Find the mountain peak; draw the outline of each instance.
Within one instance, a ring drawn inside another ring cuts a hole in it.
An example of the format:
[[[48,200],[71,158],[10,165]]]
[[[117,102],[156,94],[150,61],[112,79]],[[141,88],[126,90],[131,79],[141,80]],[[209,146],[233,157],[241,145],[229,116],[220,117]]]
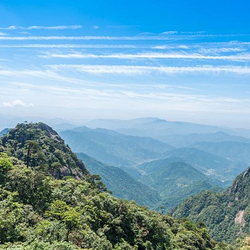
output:
[[[57,178],[61,178],[65,176],[72,176],[78,178],[84,178],[90,175],[84,165],[64,142],[62,138],[58,134],[58,133],[45,123],[40,122],[38,123],[21,123],[19,124],[0,139],[0,151],[7,152],[11,155],[21,160],[31,167],[35,168],[39,167],[45,169],[55,177]]]
[[[229,189],[229,195],[234,197],[235,202],[236,201],[242,198],[245,198],[247,194],[248,197],[249,195],[248,191],[250,190],[250,167],[247,168],[247,169],[236,178],[232,185]]]

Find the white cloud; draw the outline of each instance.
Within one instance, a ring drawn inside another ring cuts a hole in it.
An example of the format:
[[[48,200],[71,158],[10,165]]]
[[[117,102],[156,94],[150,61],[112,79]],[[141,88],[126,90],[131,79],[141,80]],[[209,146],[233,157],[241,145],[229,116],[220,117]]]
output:
[[[209,47],[210,48],[203,47],[197,50],[201,53],[211,54],[212,53],[224,53],[237,52],[241,52],[247,50],[243,48],[229,47],[217,47],[213,48]]]
[[[98,44],[0,44],[0,48],[67,48],[65,49],[72,48],[89,48],[96,49],[94,48],[101,49],[99,48],[108,49],[124,49],[143,48],[152,48],[149,46],[144,46],[138,45],[140,46],[134,45],[127,45],[129,44],[120,45]]]
[[[24,28],[26,27],[21,27],[21,29],[34,30],[44,29],[47,30],[60,30],[73,29],[73,30],[77,29],[81,29],[82,27],[82,25],[64,25],[62,26],[32,26],[28,27]]]
[[[126,75],[142,75],[155,73],[166,74],[211,74],[209,73],[217,74],[226,73],[242,75],[246,74],[249,75],[250,73],[250,67],[232,66],[215,66],[209,65],[205,66],[183,67],[178,67],[158,66],[160,67],[152,66],[138,66],[116,65],[82,65],[62,64],[57,65],[49,65],[50,68],[56,70],[63,71],[67,70],[74,71],[91,74],[112,74],[117,75],[121,74]]]
[[[219,60],[240,61],[249,61],[250,59],[250,54],[240,54],[224,56],[219,56],[221,55],[216,56],[210,55],[194,54],[190,54],[184,53],[186,54],[164,53],[151,53],[129,54],[111,54],[107,55],[87,54],[76,53],[70,54],[61,54],[49,53],[46,55],[42,55],[39,57],[52,58],[80,59],[89,58],[102,58],[106,59],[110,58],[117,59],[183,59],[204,60]]]
[[[170,35],[172,36],[166,35],[159,35],[137,36],[12,36],[0,37],[0,40],[99,40],[120,41],[148,41],[152,40],[159,41],[183,40],[190,40],[194,39],[201,38],[201,37],[206,38],[225,37],[246,36],[246,34],[242,35],[243,34],[226,34],[228,35],[220,34],[216,35],[212,34],[210,35],[206,34],[194,35],[181,35],[177,34],[179,35]],[[25,29],[65,29],[71,27],[69,26],[56,26],[52,27],[38,26],[32,26]],[[38,28],[41,27],[43,28]]]
[[[1,27],[0,29],[3,30],[14,30],[18,29],[18,27],[14,25],[7,27]]]
[[[47,69],[41,70],[31,70],[25,69],[21,70],[5,69],[0,69],[0,77],[4,79],[7,77],[13,79],[18,78],[22,79],[27,78],[27,79],[38,78],[47,80],[52,81],[57,81],[77,84],[82,85],[92,85],[97,83],[93,81],[85,81],[79,73],[85,74],[104,75],[149,75],[160,74],[167,75],[188,74],[195,75],[199,74],[201,75],[214,74],[218,75],[220,74],[243,75],[250,75],[250,67],[236,66],[228,65],[230,66],[216,66],[208,65],[204,66],[182,67],[158,66],[142,66],[136,65],[132,66],[124,65],[96,65],[74,64],[58,64],[54,65],[47,65]],[[73,75],[76,77],[68,77]]]
[[[129,41],[152,40],[169,40],[173,39],[171,37],[157,36],[124,36],[120,37],[110,36],[7,36],[3,37],[0,37],[0,40],[18,40],[16,41],[25,40],[101,40],[120,41],[125,40]]]
[[[99,26],[98,25],[94,25],[93,28],[95,30],[99,29]]]
[[[161,35],[177,35],[178,33],[178,31],[165,31],[167,32],[162,32]]]
[[[9,107],[7,108],[12,107],[32,107],[35,105],[31,103],[29,103],[29,104],[22,101],[18,99],[15,100],[11,102],[4,102],[2,103],[2,107]]]
[[[170,49],[188,49],[190,48],[186,45],[177,45],[173,46],[169,45],[155,45],[157,46],[152,46],[152,49],[157,49],[161,50]]]
[[[81,29],[82,27],[82,25],[69,25],[53,26],[30,26],[26,27],[11,25],[13,26],[5,27],[0,27],[0,30],[19,30],[17,29],[25,30],[58,30],[75,29]]]

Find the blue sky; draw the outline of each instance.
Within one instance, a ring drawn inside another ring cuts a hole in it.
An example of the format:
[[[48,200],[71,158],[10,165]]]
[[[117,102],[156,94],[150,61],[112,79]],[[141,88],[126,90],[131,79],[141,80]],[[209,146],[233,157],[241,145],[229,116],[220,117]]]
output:
[[[98,118],[115,118],[126,119],[138,117],[155,116],[169,120],[176,120],[237,127],[250,127],[250,85],[250,18],[248,1],[202,1],[193,0],[157,1],[87,0],[61,1],[21,1],[5,0],[0,2],[0,114],[6,114],[26,116],[58,117],[80,122],[86,120]]]

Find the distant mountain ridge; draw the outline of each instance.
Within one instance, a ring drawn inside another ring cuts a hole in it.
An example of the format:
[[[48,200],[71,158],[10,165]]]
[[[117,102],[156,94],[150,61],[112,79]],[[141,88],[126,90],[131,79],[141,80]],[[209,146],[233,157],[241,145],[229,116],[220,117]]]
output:
[[[219,131],[219,132],[214,133],[196,134],[198,133],[193,134],[183,135],[176,134],[161,136],[158,137],[159,140],[169,144],[175,147],[191,147],[196,144],[202,142],[211,142],[213,143],[230,142],[228,141],[235,142],[250,143],[250,139],[244,137],[231,135],[227,133]]]
[[[101,119],[95,120],[85,123],[85,125],[91,128],[103,128],[115,130],[121,133],[129,135],[138,136],[144,136],[153,138],[158,139],[162,136],[172,135],[175,134],[180,135],[195,134],[204,134],[211,133],[224,132],[233,135],[242,136],[250,138],[250,129],[242,129],[228,128],[216,126],[199,124],[186,122],[169,121],[162,119],[148,117],[150,118],[140,118],[128,120],[123,120]]]
[[[248,142],[243,142],[223,141],[225,142],[220,142],[216,143],[212,142],[202,142],[191,145],[195,148],[214,154],[225,158],[228,159],[240,162],[244,162],[248,165],[250,165],[250,143]]]
[[[152,158],[158,158],[164,153],[174,148],[169,145],[154,139],[147,137],[140,137],[124,135],[114,131],[105,129],[92,129],[85,127],[81,127],[70,130],[62,131],[60,134],[73,150],[75,152],[82,152],[106,164],[111,165],[122,167],[131,166]]]

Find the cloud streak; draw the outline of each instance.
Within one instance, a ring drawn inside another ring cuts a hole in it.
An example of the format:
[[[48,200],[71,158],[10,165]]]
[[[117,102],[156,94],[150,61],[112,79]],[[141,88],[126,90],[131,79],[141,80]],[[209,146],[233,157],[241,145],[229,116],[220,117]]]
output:
[[[138,36],[10,36],[0,37],[0,40],[98,40],[121,41],[148,41],[153,40],[160,41],[183,40],[190,40],[200,38],[212,38],[219,37],[223,38],[228,37],[233,37],[237,36],[238,37],[243,36],[245,37],[250,35],[248,34],[222,34],[214,35],[200,34],[198,35],[160,35]],[[29,30],[36,29],[49,29],[64,29],[69,27],[71,26],[56,26],[52,27],[38,26],[31,26],[25,29],[31,29]]]
[[[65,48],[67,49],[76,48],[83,49],[81,48],[100,49],[100,48],[107,49],[126,49],[145,48],[151,48],[151,46],[131,45],[127,44],[121,45],[97,44],[54,44],[0,44],[0,48]]]
[[[157,67],[153,66],[142,66],[112,65],[82,65],[62,64],[57,65],[49,65],[50,68],[58,71],[70,70],[91,74],[97,74],[128,75],[144,75],[156,73],[171,75],[172,74],[211,74],[209,73],[218,74],[229,74],[246,75],[250,75],[250,67],[234,66],[215,66],[209,65],[205,66],[183,67],[175,67],[161,66]]]
[[[250,59],[250,54],[241,54],[222,56],[223,55],[216,56],[212,55],[194,54],[185,54],[163,53],[151,53],[129,54],[112,54],[108,55],[86,54],[77,53],[65,54],[61,54],[49,53],[46,55],[42,55],[39,57],[48,58],[54,58],[75,59],[90,59],[88,58],[96,59],[100,58],[107,59],[157,59],[183,59],[204,60],[218,60],[239,61],[249,61]]]
[[[21,26],[17,26],[14,25],[7,27],[0,27],[0,30],[62,30],[73,29],[71,30],[80,29],[84,27],[81,25],[68,25],[52,26],[37,26],[37,25],[25,27]]]

